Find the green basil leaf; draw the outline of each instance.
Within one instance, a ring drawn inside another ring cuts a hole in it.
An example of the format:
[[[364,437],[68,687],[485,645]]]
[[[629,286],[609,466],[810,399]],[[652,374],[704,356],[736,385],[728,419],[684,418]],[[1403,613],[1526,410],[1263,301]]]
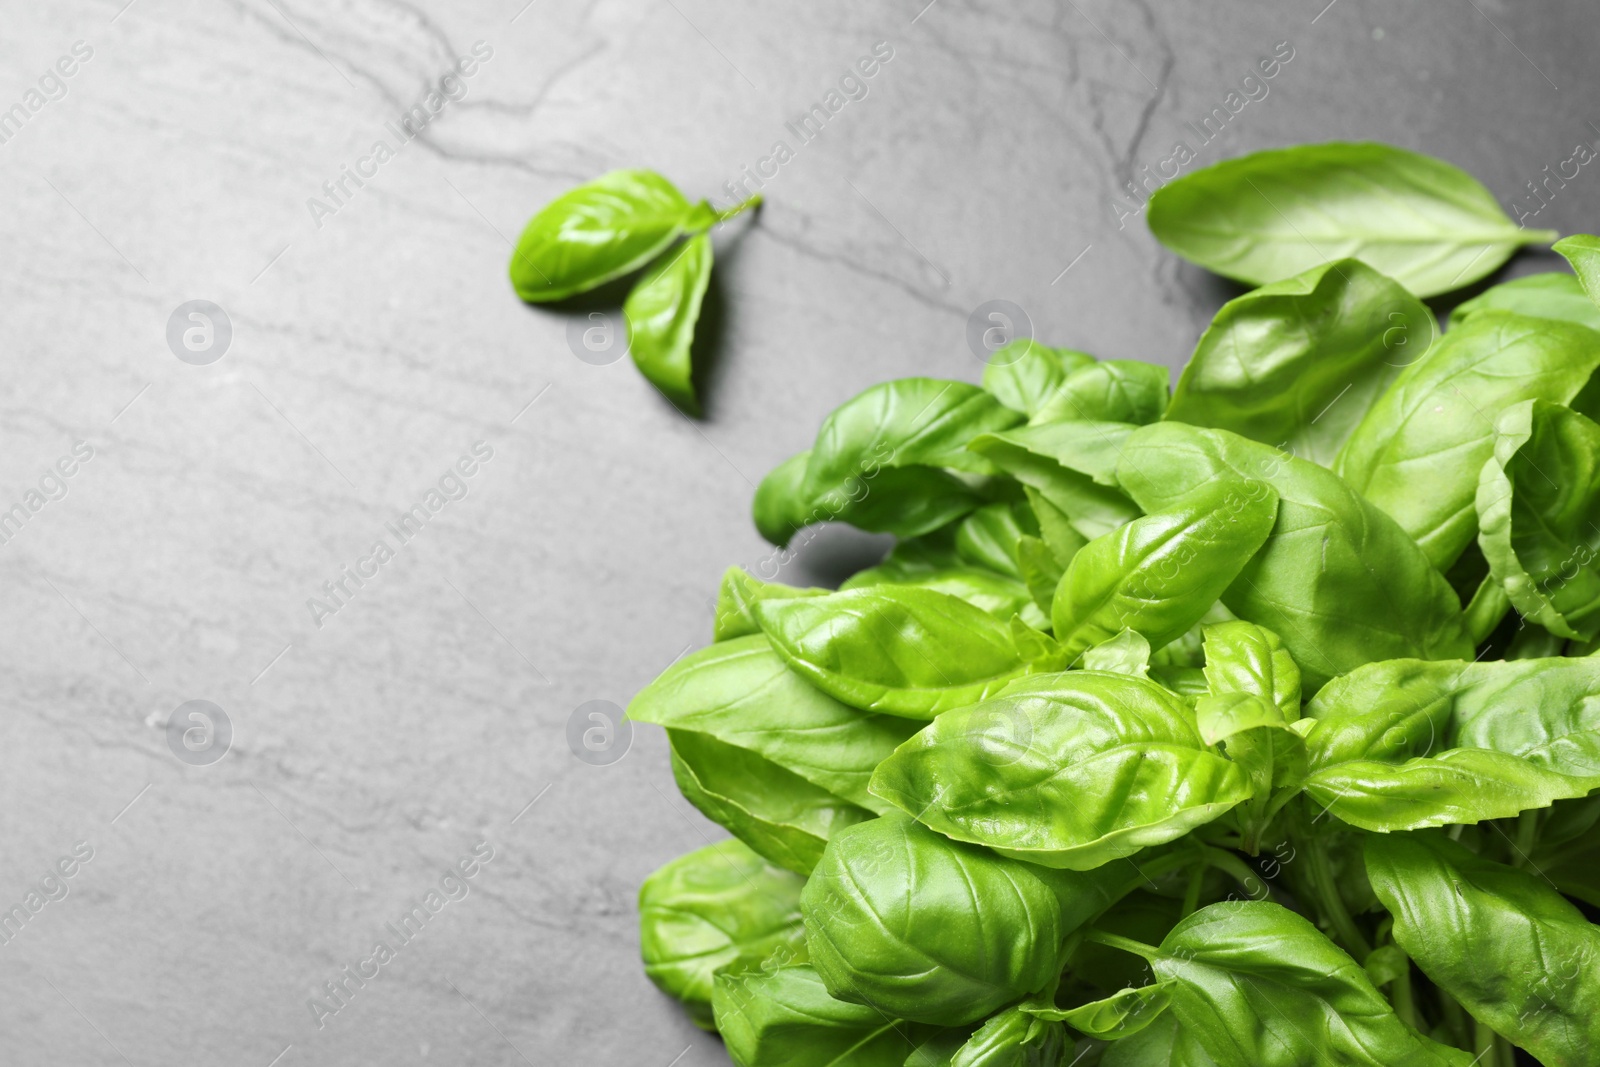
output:
[[[1061,1067],[1066,1046],[1065,1032],[1060,1023],[1043,1019],[1030,1014],[1021,1006],[1013,1006],[990,1017],[957,1051],[949,1062],[951,1067]]]
[[[1549,1067],[1588,1067],[1600,1045],[1600,930],[1538,875],[1484,859],[1437,833],[1396,836],[1371,835],[1366,840],[1367,871],[1374,889],[1394,919],[1394,938],[1430,979],[1475,1016]]]
[[[1190,1034],[1185,1032],[1170,1012],[1166,1012],[1157,1019],[1154,1024],[1128,1037],[1114,1042],[1106,1050],[1099,1067],[1217,1067],[1216,1063]]]
[[[1029,338],[1018,338],[993,352],[988,359],[983,376],[983,387],[1008,408],[1029,416],[1039,411],[1072,372],[1094,365],[1093,356],[1068,349],[1047,347]]]
[[[774,545],[785,546],[794,533],[813,522],[825,521],[833,515],[813,504],[805,494],[804,477],[810,454],[809,450],[792,456],[768,473],[757,488],[752,500],[752,517],[759,534]]]
[[[934,590],[897,586],[873,586],[813,599],[770,601],[755,606],[756,617],[779,654],[806,681],[851,707],[917,719],[930,719],[945,709],[973,704],[1029,670],[1006,623],[958,598]]]
[[[1553,246],[1571,265],[1583,289],[1596,304],[1600,306],[1600,238],[1593,235],[1571,235],[1559,241]]]
[[[1600,333],[1578,325],[1484,310],[1450,331],[1419,360],[1408,365],[1358,425],[1339,455],[1334,468],[1360,493],[1391,516],[1418,542],[1436,567],[1447,567],[1475,537],[1477,520],[1473,505],[1480,468],[1492,457],[1495,436],[1493,419],[1512,404],[1536,398],[1564,405],[1580,393],[1600,363]]]
[[[1529,855],[1528,866],[1544,875],[1561,893],[1600,908],[1600,833],[1595,829],[1600,822],[1600,795],[1592,795],[1586,798],[1557,801],[1542,826],[1535,848]]]
[[[1300,670],[1276,633],[1251,622],[1231,621],[1206,626],[1204,633],[1204,672],[1211,694],[1246,693],[1259,697],[1278,709],[1281,722],[1292,723],[1300,718],[1301,688]]]
[[[1265,541],[1277,518],[1277,494],[1263,482],[1218,479],[1201,486],[1171,507],[1150,513],[1090,542],[1073,557],[1058,586],[1052,606],[1053,631],[1069,659],[1127,627],[1139,632],[1157,649],[1180,636],[1205,615]]]
[[[1251,795],[1241,769],[1204,746],[1187,705],[1156,683],[1127,675],[1080,671],[1035,676],[1015,683],[996,699],[943,713],[878,766],[869,789],[942,834],[1050,867],[1085,871],[1175,838],[1219,816]]]
[[[1144,1029],[1163,1015],[1169,1004],[1166,982],[1154,982],[1147,985],[1124,989],[1108,997],[1072,1008],[1035,1012],[1041,1018],[1061,1020],[1087,1036],[1114,1040],[1130,1036]]]
[[[1044,542],[1055,562],[1056,579],[1071,559],[1089,540],[1073,524],[1068,515],[1031,485],[1023,485],[1030,512],[1034,515],[1038,530],[1038,538]],[[1053,597],[1055,582],[1051,582],[1045,602],[1046,608]],[[1132,509],[1131,503],[1124,500],[1117,507]],[[1019,567],[1023,553],[1019,548]]]
[[[799,899],[804,880],[792,872],[775,867],[734,838],[710,845],[675,859],[648,876],[639,891],[640,941],[646,975],[659,989],[683,1002],[696,1024],[709,1029],[713,1023],[711,1001],[714,974],[722,970],[741,971],[761,966],[774,958],[784,963],[805,962],[806,950]]]
[[[1042,539],[1025,535],[1018,543],[1019,563],[1023,573],[1023,579],[1034,602],[1048,625],[1049,620],[1046,614],[1052,604],[1056,588],[1064,571],[1063,567],[1049,545]]]
[[[753,615],[752,605],[762,600],[828,595],[828,589],[792,587],[778,583],[764,582],[750,575],[741,568],[734,566],[725,571],[718,593],[713,624],[713,641],[721,641],[761,633],[760,628]]]
[[[1147,220],[1153,234],[1170,250],[1215,272],[1252,285],[1273,283],[1333,259],[1359,258],[1423,298],[1466,286],[1494,272],[1521,246],[1555,241],[1556,231],[1522,229],[1509,219],[1491,192],[1464,171],[1437,159],[1384,144],[1334,142],[1258,152],[1198,170],[1159,188],[1148,201]]]
[[[1082,655],[1082,666],[1084,670],[1118,673],[1144,678],[1148,676],[1151,654],[1150,644],[1141,634],[1129,629],[1124,629],[1116,635],[1084,651]]]
[[[1049,619],[1034,603],[1027,586],[1023,581],[981,567],[955,566],[903,577],[875,568],[859,572],[841,584],[840,592],[876,586],[894,585],[926,589],[954,596],[1004,621],[1018,614],[1030,625],[1044,630],[1049,627]]]
[[[908,1057],[932,1032],[930,1028],[891,1018],[874,1007],[834,1000],[812,966],[798,965],[763,972],[725,973],[717,975],[713,995],[716,1025],[734,1062],[742,1067],[902,1067]]]
[[[1204,742],[1210,746],[1231,740],[1244,733],[1263,728],[1270,728],[1287,731],[1288,724],[1281,709],[1269,701],[1252,693],[1232,691],[1221,693],[1209,692],[1199,698],[1196,704],[1196,725]]]
[[[1481,311],[1500,310],[1527,316],[1565,321],[1600,330],[1600,308],[1585,292],[1577,277],[1566,272],[1545,272],[1511,280],[1492,287],[1475,297],[1456,306],[1451,312],[1449,321],[1452,328],[1463,323],[1471,316]]]
[[[1335,1063],[1347,1067],[1470,1067],[1474,1062],[1470,1053],[1437,1044],[1408,1027],[1396,1014],[1359,965],[1304,918],[1274,903],[1248,901],[1213,904],[1179,923],[1163,941],[1151,964],[1159,980],[1167,981],[1172,1013],[1222,1067],[1311,1067]]]
[[[1115,471],[1122,444],[1134,428],[1125,424],[1077,421],[1035,426],[973,438],[969,447],[996,465],[1063,514],[1082,538],[1091,540],[1138,516],[1139,511],[1116,486]],[[1046,520],[1040,515],[1041,531]]]
[[[967,516],[957,525],[955,535],[955,551],[962,561],[1016,578],[1022,578],[1017,552],[1017,545],[1022,536],[1040,533],[1032,511],[1026,504],[996,503],[982,507]]]
[[[868,792],[867,785],[876,766],[914,733],[916,724],[889,716],[862,714],[815,689],[789,670],[762,634],[723,641],[680,659],[635,697],[628,707],[628,719],[662,725],[677,735],[694,732],[755,754],[844,800],[875,811],[888,810],[882,801]]]
[[[1225,431],[1165,422],[1134,431],[1125,444],[1117,478],[1137,504],[1149,512],[1166,508],[1201,486],[1220,479],[1264,481],[1279,494],[1277,522],[1264,545],[1220,598],[1236,615],[1275,631],[1298,665],[1308,692],[1368,661],[1412,656],[1443,659],[1471,656],[1458,599],[1448,583],[1398,525],[1329,470]]]
[[[1122,423],[1143,425],[1160,419],[1168,404],[1169,370],[1163,365],[1127,360],[1107,360],[1094,363],[1068,374],[1047,401],[1031,416],[1030,426],[1072,420]]]
[[[1306,737],[1310,771],[1304,787],[1332,815],[1361,829],[1388,832],[1507,817],[1566,798],[1583,796],[1600,783],[1600,661],[1580,657],[1467,663],[1406,660],[1373,663],[1331,683],[1306,706],[1307,717],[1316,721]]]
[[[1438,331],[1432,312],[1401,285],[1357,260],[1348,259],[1322,265],[1233,299],[1218,312],[1183,371],[1165,415],[1166,419],[1228,430],[1287,451],[1299,457],[1328,467],[1365,412],[1407,364],[1415,360],[1431,345]]]
[[[808,462],[807,481],[814,495],[825,492],[879,466],[903,467],[916,465],[953,468],[984,475],[993,470],[965,447],[974,436],[1016,426],[1023,418],[981,388],[963,382],[926,378],[904,378],[874,385],[837,408],[823,421]]]
[[[722,742],[708,733],[669,730],[672,770],[680,791],[695,807],[773,863],[801,874],[810,874],[831,835],[845,827],[872,817],[872,812],[849,802],[766,759],[756,752]]]
[[[834,837],[803,891],[801,901],[811,957],[831,996],[873,1005],[890,1015],[946,1024],[969,1023],[1047,985],[1059,976],[1061,947],[1067,935],[1111,904],[1137,873],[1118,871],[1090,874],[1052,872],[942,837],[904,816],[892,815],[856,826]]]
[[[1479,541],[1493,575],[1520,614],[1557,636],[1588,641],[1600,635],[1600,529],[1593,521],[1600,513],[1600,425],[1566,407],[1533,400],[1505,410],[1497,425],[1493,459],[1483,465],[1476,500],[1480,528]]]
[[[518,240],[510,265],[511,280],[520,298],[530,302],[551,302],[581,293],[642,267],[678,238],[692,218],[693,207],[667,179],[651,171],[618,169],[558,197],[532,218]]]
[[[1150,667],[1150,677],[1180,699],[1192,709],[1196,706],[1198,699],[1209,692],[1206,678],[1201,668],[1159,665]]]
[[[642,374],[672,402],[692,413],[698,413],[698,402],[692,382],[691,344],[711,274],[713,258],[709,234],[702,233],[663,254],[652,264],[624,302],[623,311],[629,327],[629,353]]]

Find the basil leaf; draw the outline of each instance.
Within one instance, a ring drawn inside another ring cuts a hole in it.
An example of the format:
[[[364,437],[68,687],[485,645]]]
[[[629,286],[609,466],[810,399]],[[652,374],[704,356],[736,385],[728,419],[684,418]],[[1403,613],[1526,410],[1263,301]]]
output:
[[[974,438],[969,446],[1018,481],[1059,512],[1082,538],[1089,540],[1106,533],[1137,517],[1140,512],[1117,486],[1115,471],[1122,444],[1134,428],[1125,424],[1075,421],[1035,426]],[[1046,519],[1040,515],[1041,530],[1045,529]]]
[[[713,624],[713,641],[724,641],[761,632],[752,612],[752,605],[761,600],[820,596],[829,594],[830,590],[817,588],[802,588],[760,581],[734,565],[725,572],[718,593]]]
[[[1128,1037],[1116,1041],[1108,1047],[1100,1063],[1100,1067],[1217,1067],[1216,1063],[1195,1040],[1179,1024],[1176,1018],[1169,1011],[1158,1018],[1154,1024]]]
[[[1144,986],[1124,989],[1112,996],[1080,1005],[1074,1008],[1034,1012],[1038,1017],[1061,1020],[1087,1036],[1109,1039],[1119,1039],[1138,1033],[1161,1017],[1169,1005],[1166,982],[1155,982]]]
[[[1043,407],[1070,374],[1094,364],[1094,357],[1069,349],[1047,347],[1029,338],[1019,338],[994,351],[988,359],[983,376],[983,387],[1007,407],[1026,415],[1033,415]]]
[[[1428,977],[1476,1017],[1550,1067],[1585,1067],[1593,1062],[1600,1036],[1600,930],[1539,876],[1482,858],[1437,833],[1369,837],[1366,841],[1367,871],[1374,889],[1394,919],[1394,938]]]
[[[1022,581],[981,567],[956,566],[902,577],[875,567],[859,572],[841,584],[840,592],[889,584],[926,589],[956,597],[1004,621],[1016,615],[1035,628],[1048,629],[1049,620],[1033,601],[1028,588]]]
[[[1474,538],[1476,523],[1473,501],[1482,464],[1491,458],[1495,439],[1493,418],[1515,403],[1537,398],[1563,405],[1578,395],[1600,364],[1600,333],[1572,324],[1484,310],[1473,315],[1401,372],[1389,390],[1375,403],[1341,450],[1334,468],[1355,489],[1394,518],[1418,542],[1436,567],[1447,567]]]
[[[639,888],[640,944],[646,974],[659,989],[683,1002],[697,1025],[711,1028],[713,977],[720,970],[740,971],[760,966],[775,957],[785,962],[804,962],[806,951],[799,896],[805,880],[793,873],[773,866],[735,838],[710,845],[673,860],[650,875]]]
[[[1363,969],[1304,918],[1276,904],[1248,901],[1212,904],[1179,923],[1163,941],[1151,964],[1156,976],[1167,983],[1173,1015],[1222,1067],[1310,1067],[1336,1063],[1345,1067],[1472,1067],[1471,1054],[1435,1043],[1407,1026],[1373,985]]]
[[[1571,235],[1559,241],[1553,246],[1571,265],[1583,289],[1594,303],[1600,306],[1600,238],[1593,235]]]
[[[798,965],[765,972],[725,973],[717,975],[713,995],[716,1023],[733,1061],[743,1067],[901,1067],[921,1042],[931,1035],[931,1029],[892,1018],[873,1007],[832,999],[812,966]]]
[[[1558,636],[1588,641],[1600,635],[1600,530],[1593,521],[1600,513],[1600,425],[1565,407],[1532,400],[1506,410],[1498,422],[1492,460],[1482,468],[1476,500],[1480,528],[1479,541],[1494,577],[1521,615]]]
[[[1023,504],[996,503],[980,508],[964,518],[956,527],[954,545],[959,559],[974,566],[983,567],[1014,578],[1022,578],[1016,545],[1023,536],[1040,532],[1030,508]]]
[[[1065,1032],[1060,1023],[1043,1019],[1030,1014],[1022,1006],[1014,1006],[992,1016],[957,1051],[949,1062],[951,1067],[1061,1067],[1066,1046]]]
[[[889,810],[880,799],[869,794],[867,786],[874,768],[915,732],[915,724],[888,716],[868,715],[844,705],[807,684],[786,667],[764,636],[758,634],[720,642],[680,659],[633,699],[626,714],[630,720],[660,724],[679,736],[688,733],[707,735],[722,743],[748,751],[846,801],[875,811]]]
[[[1266,482],[1280,496],[1276,524],[1262,547],[1220,598],[1230,611],[1277,633],[1301,670],[1303,685],[1312,692],[1335,676],[1373,660],[1405,657],[1464,658],[1471,655],[1456,594],[1403,530],[1332,472],[1225,431],[1165,422],[1136,430],[1126,441],[1117,477],[1131,497],[1148,512],[1166,508],[1201,486],[1220,479]]]
[[[872,817],[872,812],[849,802],[766,759],[759,753],[722,742],[709,733],[669,730],[672,770],[681,794],[708,818],[727,829],[755,851],[777,865],[807,875],[818,861],[829,837],[842,828]]]
[[[852,707],[917,719],[931,719],[941,711],[974,703],[1028,671],[1029,666],[1015,644],[1010,626],[957,597],[927,589],[897,586],[872,586],[813,599],[770,601],[757,605],[755,613],[773,646],[794,671],[817,688]]]
[[[511,279],[518,295],[527,302],[552,302],[581,293],[642,267],[674,241],[690,222],[695,209],[667,179],[649,170],[615,170],[568,192],[551,202],[530,220],[515,247],[510,266]]]
[[[992,701],[945,712],[878,766],[869,789],[948,837],[989,846],[997,852],[1054,868],[1088,870],[1178,837],[1219,816],[1251,795],[1241,769],[1205,747],[1186,704],[1157,684],[1127,675],[1081,671],[1036,676],[1016,683]]]
[[[1559,801],[1554,804],[1541,829],[1538,840],[1528,859],[1528,867],[1541,873],[1563,894],[1600,908],[1600,832],[1595,832],[1600,819],[1600,794],[1585,798]]]
[[[810,453],[806,451],[792,456],[768,473],[757,488],[752,501],[752,517],[757,530],[763,538],[776,545],[785,546],[795,532],[814,522],[826,521],[843,508],[844,504],[830,512],[811,502],[804,492],[804,476]]]
[[[1157,649],[1183,634],[1205,614],[1263,544],[1277,519],[1277,494],[1264,483],[1218,479],[1201,486],[1170,508],[1154,511],[1088,543],[1071,560],[1056,591],[1051,613],[1056,636],[1069,660],[1127,627],[1141,634]]]
[[[698,413],[698,402],[692,381],[691,347],[695,328],[710,278],[713,258],[710,235],[703,233],[666,252],[652,264],[624,302],[623,312],[629,327],[629,353],[643,375],[672,402],[692,413]]]
[[[1216,314],[1182,373],[1165,416],[1169,420],[1225,429],[1284,450],[1328,467],[1365,412],[1407,364],[1427,350],[1438,331],[1432,312],[1398,283],[1357,260],[1347,259],[1319,266],[1233,299]]]
[[[831,996],[873,1005],[889,1015],[948,1024],[969,1023],[1047,985],[1059,976],[1061,946],[1067,934],[1111,904],[1132,873],[1076,874],[1046,871],[940,835],[896,814],[856,826],[834,837],[801,895],[810,955]]]
[[[1371,664],[1329,684],[1305,709],[1315,724],[1306,736],[1310,771],[1305,790],[1334,816],[1361,829],[1389,832],[1506,817],[1565,798],[1581,797],[1600,783],[1600,660],[1559,658],[1469,663],[1402,660]]]
[[[1233,692],[1246,693],[1259,697],[1278,709],[1281,722],[1292,723],[1300,717],[1301,675],[1298,667],[1276,633],[1255,624],[1242,621],[1230,621],[1206,626],[1204,633],[1204,671],[1210,692],[1214,694]]]
[[[1148,677],[1151,654],[1150,643],[1142,636],[1131,629],[1124,629],[1116,635],[1084,651],[1082,658],[1083,670],[1126,674],[1141,678]]]
[[[1522,229],[1509,219],[1491,192],[1464,171],[1437,159],[1384,144],[1334,142],[1258,152],[1198,170],[1159,188],[1148,201],[1147,220],[1153,234],[1171,251],[1215,272],[1252,285],[1271,284],[1333,259],[1359,258],[1423,298],[1466,286],[1494,272],[1521,246],[1555,241],[1556,231]]]
[[[1169,373],[1165,366],[1138,361],[1106,360],[1089,365],[1066,376],[1051,396],[1031,417],[1030,426],[1069,420],[1146,424],[1160,419],[1168,403]]]
[[[1500,310],[1538,318],[1544,318],[1570,322],[1600,331],[1600,307],[1586,294],[1577,277],[1565,272],[1545,272],[1511,280],[1492,287],[1475,297],[1456,306],[1449,315],[1451,328],[1463,323],[1471,316],[1481,311]]]

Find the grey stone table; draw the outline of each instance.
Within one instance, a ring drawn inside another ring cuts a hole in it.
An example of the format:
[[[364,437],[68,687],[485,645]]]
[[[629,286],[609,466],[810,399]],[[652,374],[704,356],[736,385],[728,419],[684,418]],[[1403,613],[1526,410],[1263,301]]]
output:
[[[1154,182],[1181,142],[1197,166],[1267,145],[1340,138],[1381,138],[1462,163],[1539,227],[1600,227],[1600,167],[1530,192],[1600,134],[1589,5],[1301,0],[1159,7],[1143,2],[714,5],[706,0],[483,0],[421,7],[398,0],[112,0],[9,4],[0,55],[0,192],[5,197],[0,432],[0,567],[6,590],[0,765],[0,1064],[695,1064],[726,1058],[641,976],[633,904],[637,883],[661,862],[721,835],[674,793],[661,731],[641,726],[624,759],[599,767],[574,758],[568,722],[591,699],[618,704],[709,631],[708,599],[724,566],[768,557],[747,518],[753,483],[808,439],[829,408],[872,382],[915,373],[977,380],[967,319],[990,298],[1018,303],[1044,341],[1179,364],[1228,287],[1166,255],[1148,235],[1124,183]],[[764,186],[768,208],[718,234],[717,330],[703,422],[678,415],[623,360],[570,343],[591,321],[520,305],[505,280],[509,240],[540,203],[607,168],[657,167],[698,197]],[[871,559],[880,542],[829,531],[784,568],[790,581],[828,581]]]

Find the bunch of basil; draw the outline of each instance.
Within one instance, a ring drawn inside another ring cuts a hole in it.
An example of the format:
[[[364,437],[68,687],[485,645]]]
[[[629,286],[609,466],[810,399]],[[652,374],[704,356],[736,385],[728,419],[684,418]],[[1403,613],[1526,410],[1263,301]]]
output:
[[[755,524],[776,544],[823,519],[898,535],[888,558],[830,591],[764,583],[735,568],[723,579],[712,645],[677,662],[632,701],[629,717],[667,728],[676,783],[693,804],[736,836],[668,863],[641,887],[642,946],[647,973],[748,1067],[955,1065],[1512,1067],[1520,1048],[1550,1067],[1600,1063],[1600,794],[1600,539],[1600,240],[1574,236],[1558,245],[1577,269],[1499,284],[1456,308],[1444,333],[1423,298],[1486,276],[1524,243],[1554,239],[1514,227],[1482,186],[1450,165],[1386,146],[1333,144],[1262,153],[1198,172],[1159,191],[1148,212],[1155,235],[1182,255],[1259,287],[1222,307],[1169,395],[1166,369],[1019,341],[993,354],[981,384],[906,378],[872,387],[828,416],[811,448],[774,469],[755,494]]]

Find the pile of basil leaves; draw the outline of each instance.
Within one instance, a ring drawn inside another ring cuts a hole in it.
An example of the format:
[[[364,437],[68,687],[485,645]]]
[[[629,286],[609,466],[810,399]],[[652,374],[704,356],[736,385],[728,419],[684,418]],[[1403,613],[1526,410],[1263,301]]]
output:
[[[777,545],[822,520],[898,536],[887,559],[831,590],[767,584],[736,568],[723,579],[712,645],[676,662],[629,705],[631,719],[665,726],[681,793],[735,837],[671,861],[641,887],[642,948],[647,973],[748,1067],[975,1065],[1493,1067],[1600,1064],[1600,803],[1600,579],[1600,239],[1578,235],[1556,244],[1574,268],[1497,285],[1455,308],[1444,331],[1423,299],[1485,278],[1522,246],[1558,236],[1514,226],[1482,185],[1449,164],[1379,144],[1327,144],[1260,153],[1197,172],[1158,191],[1147,212],[1155,236],[1183,257],[1258,287],[1221,307],[1171,392],[1165,368],[1019,341],[993,354],[980,385],[916,378],[875,385],[828,416],[811,447],[772,471],[754,497],[755,524]]]

